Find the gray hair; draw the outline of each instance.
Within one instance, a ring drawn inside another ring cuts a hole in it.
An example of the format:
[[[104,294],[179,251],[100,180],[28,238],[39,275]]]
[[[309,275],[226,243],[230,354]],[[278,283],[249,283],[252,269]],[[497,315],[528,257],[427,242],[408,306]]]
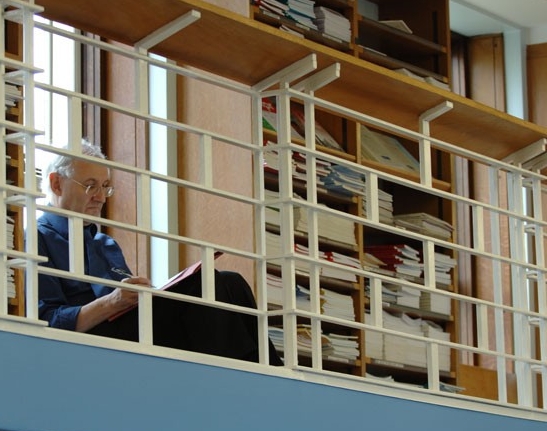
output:
[[[52,173],[56,173],[65,178],[71,178],[74,172],[73,163],[75,158],[71,156],[58,154],[52,159],[43,173],[42,177],[43,190],[50,198],[52,193],[50,185],[49,176]],[[84,155],[105,159],[106,157],[99,145],[94,144],[84,139],[81,144],[81,153]]]

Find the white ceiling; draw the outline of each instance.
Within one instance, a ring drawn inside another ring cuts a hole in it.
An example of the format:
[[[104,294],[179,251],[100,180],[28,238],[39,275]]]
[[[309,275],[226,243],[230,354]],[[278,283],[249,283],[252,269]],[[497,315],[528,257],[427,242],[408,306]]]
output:
[[[547,27],[547,0],[451,0],[451,25],[452,29],[466,35],[472,35],[498,32],[513,29],[537,30]]]

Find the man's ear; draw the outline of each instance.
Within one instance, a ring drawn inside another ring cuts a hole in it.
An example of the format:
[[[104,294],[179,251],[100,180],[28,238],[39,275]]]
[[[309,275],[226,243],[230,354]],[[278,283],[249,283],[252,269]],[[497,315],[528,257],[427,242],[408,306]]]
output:
[[[61,178],[59,174],[55,172],[51,172],[49,175],[50,187],[52,191],[55,195],[60,196],[62,195]]]

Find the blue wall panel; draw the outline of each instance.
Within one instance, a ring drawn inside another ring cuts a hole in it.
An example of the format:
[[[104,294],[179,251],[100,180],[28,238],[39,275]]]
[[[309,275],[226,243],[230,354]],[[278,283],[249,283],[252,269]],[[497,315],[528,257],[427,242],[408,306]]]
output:
[[[427,430],[460,431],[495,429],[511,431],[546,430],[545,423],[433,405],[292,380],[203,365],[28,337],[0,331],[0,430],[98,431],[241,430],[329,430],[346,429]]]

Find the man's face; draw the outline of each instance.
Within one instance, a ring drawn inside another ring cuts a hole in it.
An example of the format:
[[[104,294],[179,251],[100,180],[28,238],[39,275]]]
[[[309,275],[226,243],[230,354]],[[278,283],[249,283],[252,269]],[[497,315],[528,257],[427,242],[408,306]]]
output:
[[[61,208],[98,217],[101,215],[101,211],[106,199],[103,188],[96,194],[86,194],[86,186],[110,186],[110,178],[109,169],[103,166],[85,161],[78,160],[74,160],[72,165],[73,167],[73,174],[71,178],[58,177],[59,183],[59,188],[56,192],[57,198],[57,206]],[[83,186],[77,183],[83,184]]]

